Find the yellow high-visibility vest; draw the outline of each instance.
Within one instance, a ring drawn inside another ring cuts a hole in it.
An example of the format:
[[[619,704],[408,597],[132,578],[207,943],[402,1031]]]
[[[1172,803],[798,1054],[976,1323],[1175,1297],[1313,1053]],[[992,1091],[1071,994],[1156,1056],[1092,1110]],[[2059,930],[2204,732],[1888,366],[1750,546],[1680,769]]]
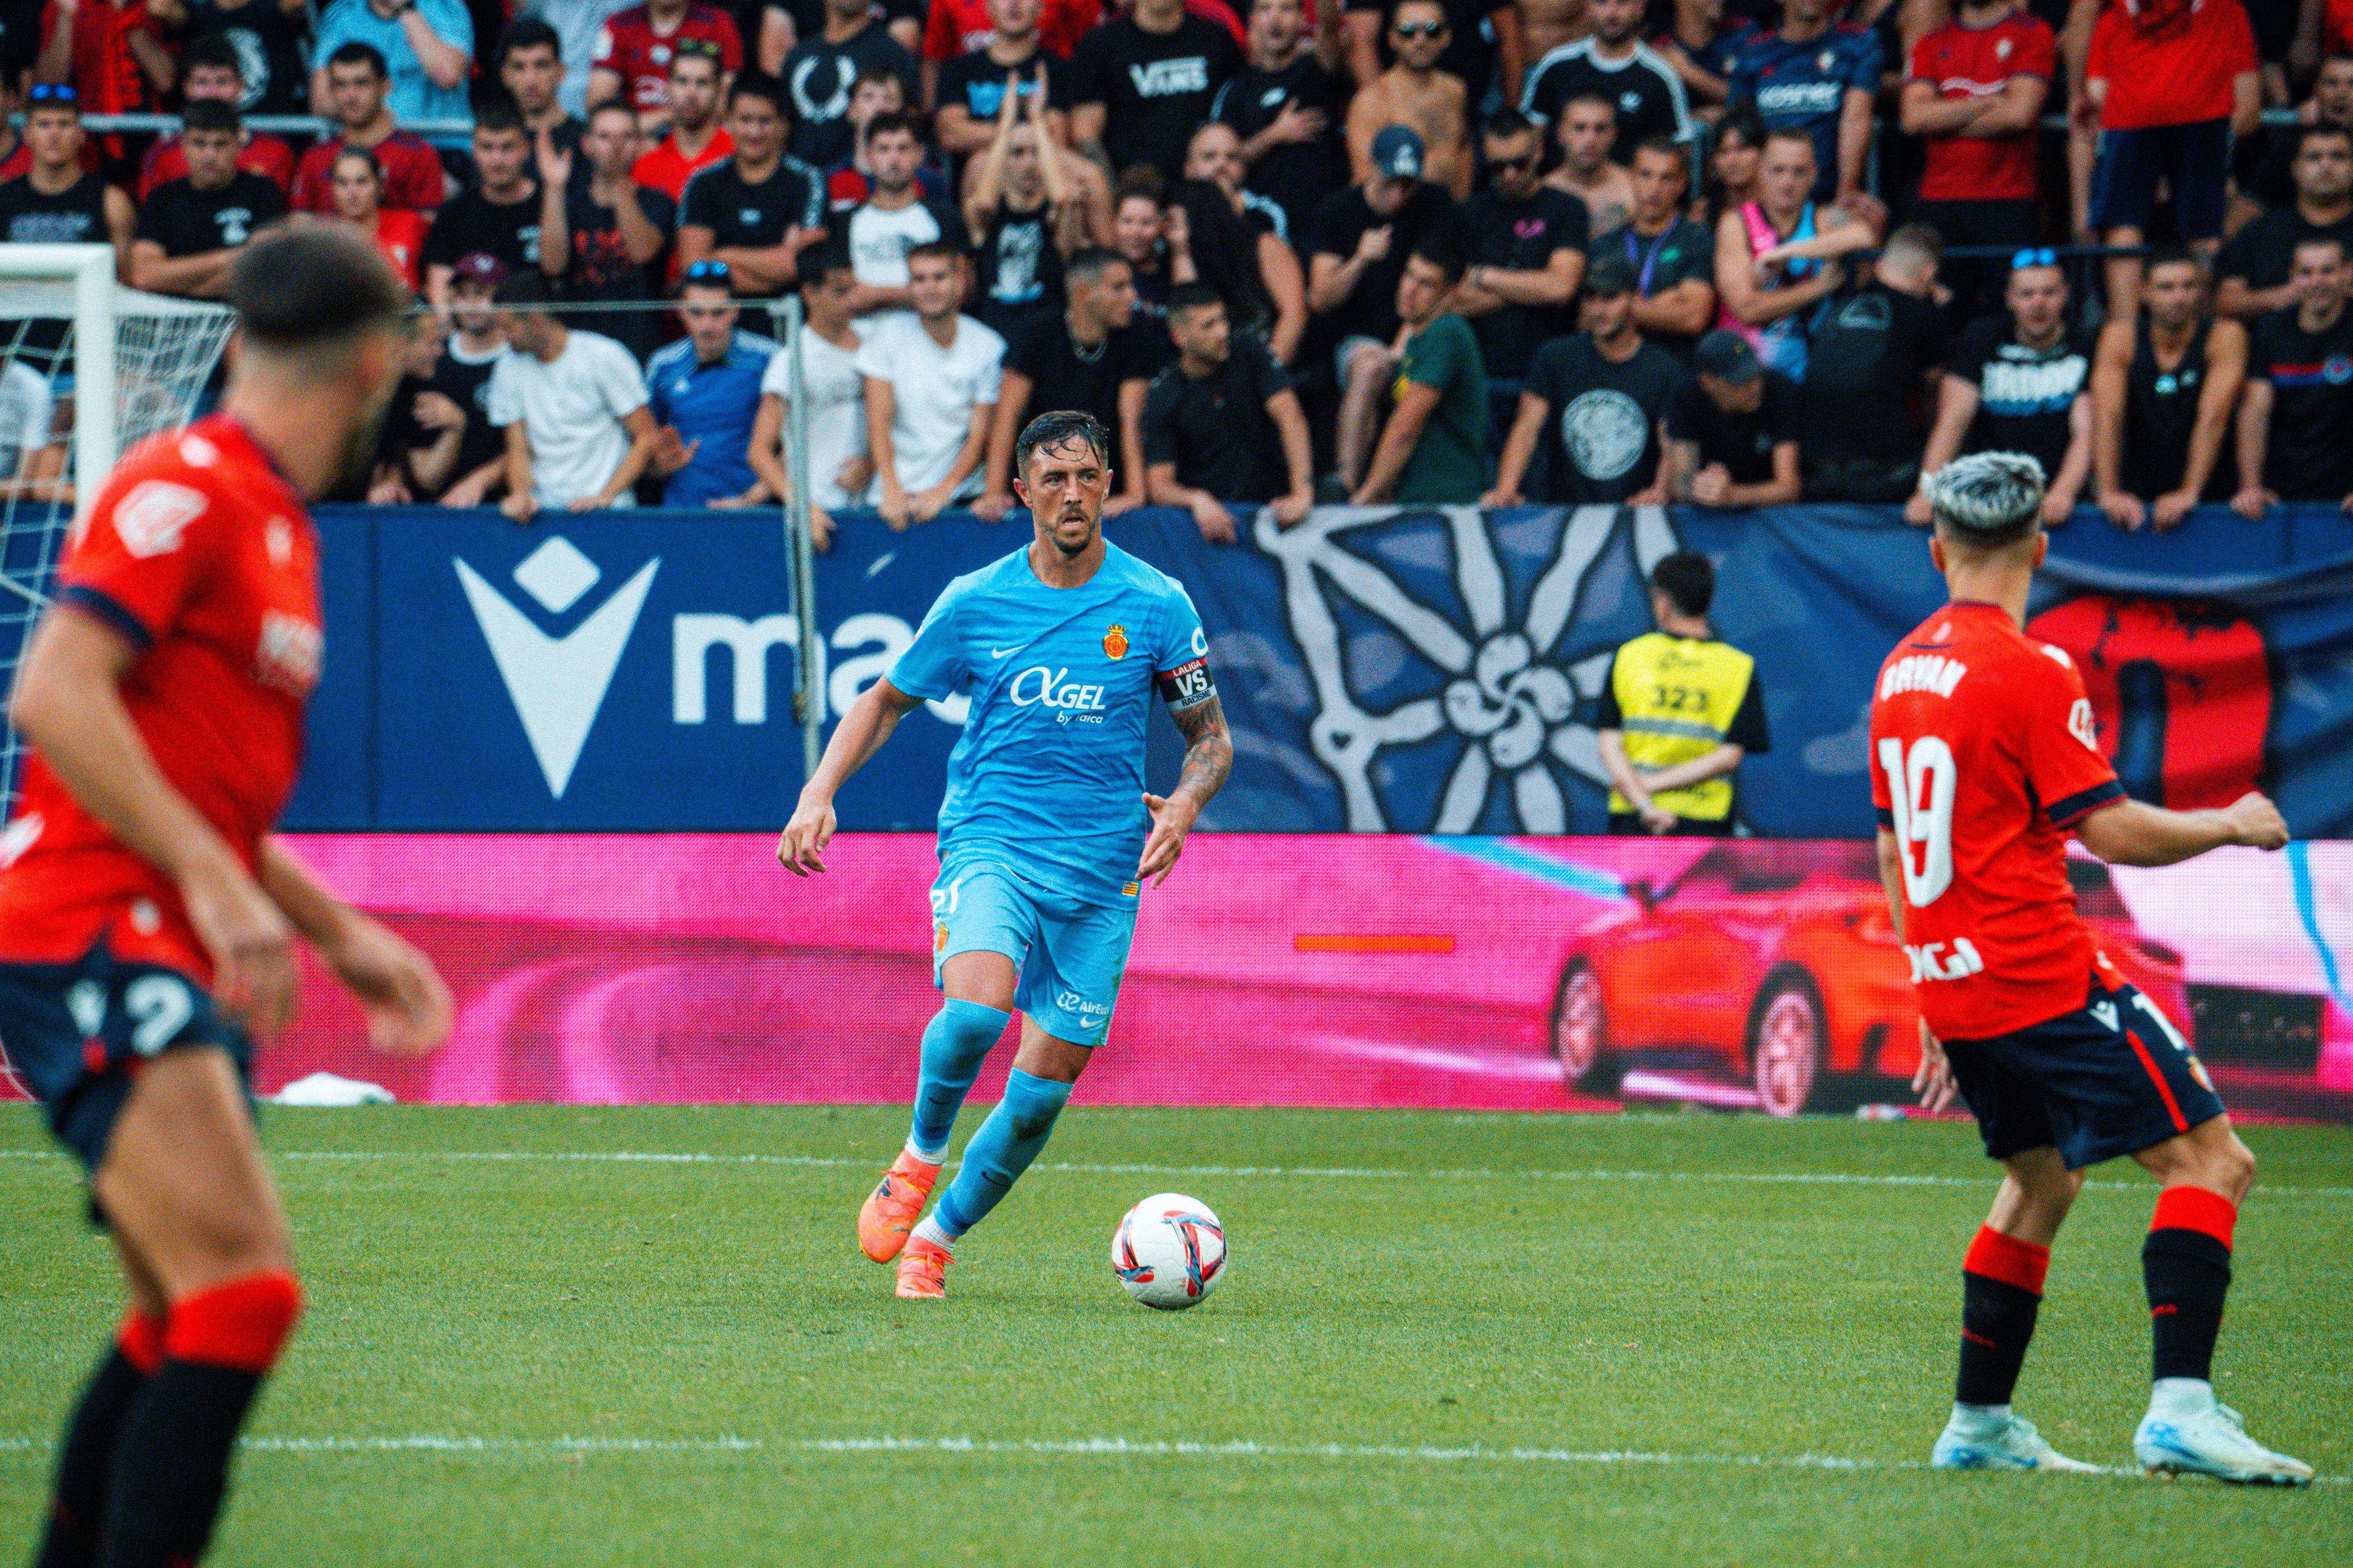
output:
[[[1697,758],[1721,745],[1749,689],[1755,666],[1754,658],[1725,643],[1652,632],[1624,644],[1616,653],[1611,682],[1621,717],[1623,748],[1630,763],[1638,770],[1655,772]],[[1730,775],[1721,775],[1688,787],[1657,793],[1655,803],[1681,818],[1722,822],[1732,811],[1733,787]],[[1611,812],[1631,813],[1633,805],[1614,789],[1609,802]]]

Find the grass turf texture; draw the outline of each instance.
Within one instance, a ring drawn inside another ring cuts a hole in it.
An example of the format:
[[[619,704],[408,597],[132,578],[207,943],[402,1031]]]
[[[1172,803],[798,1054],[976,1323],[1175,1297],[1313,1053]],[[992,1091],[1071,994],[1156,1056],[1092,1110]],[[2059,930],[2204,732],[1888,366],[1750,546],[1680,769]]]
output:
[[[1961,1251],[1992,1189],[1967,1127],[1708,1117],[1551,1118],[1385,1113],[1078,1110],[1064,1117],[1046,1161],[965,1247],[944,1304],[900,1303],[852,1240],[853,1211],[904,1128],[892,1109],[397,1109],[265,1114],[313,1304],[254,1427],[214,1562],[397,1564],[1018,1563],[1893,1563],[2001,1560],[2309,1563],[2353,1557],[2353,1486],[2284,1495],[2137,1479],[1946,1476],[1918,1468],[1948,1406]],[[2353,1471],[2353,1144],[2341,1131],[2255,1129],[2263,1187],[2246,1208],[2218,1383],[2259,1436],[2339,1479]],[[79,1227],[78,1184],[28,1110],[0,1112],[0,1563],[23,1554],[39,1512],[57,1421],[117,1310],[109,1248]],[[2067,1453],[2126,1467],[2148,1359],[2137,1254],[2152,1192],[2121,1163],[2084,1194],[2059,1249],[2020,1405]],[[1108,1234],[1129,1203],[1165,1187],[1198,1195],[1229,1226],[1233,1271],[1206,1307],[1164,1317],[1128,1303],[1107,1268]],[[1090,1438],[1351,1448],[1345,1453],[1085,1453],[1018,1445]],[[455,1152],[677,1152],[713,1160],[448,1159]],[[456,1451],[306,1447],[312,1439],[514,1439]],[[816,1447],[880,1437],[1009,1445],[963,1452]],[[1513,1449],[1675,1456],[1638,1461],[1512,1456]],[[1231,1173],[1051,1169],[1124,1163],[1233,1167]],[[1859,1468],[1798,1467],[1807,1455],[1866,1462]]]

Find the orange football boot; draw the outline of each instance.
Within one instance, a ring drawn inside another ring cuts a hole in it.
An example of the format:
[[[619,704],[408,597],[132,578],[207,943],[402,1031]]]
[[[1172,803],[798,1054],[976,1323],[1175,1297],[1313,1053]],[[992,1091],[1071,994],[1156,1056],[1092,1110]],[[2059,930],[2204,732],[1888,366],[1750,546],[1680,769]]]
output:
[[[894,1294],[900,1298],[911,1300],[937,1300],[944,1298],[944,1269],[953,1259],[948,1251],[923,1238],[913,1238],[906,1244],[904,1255],[900,1261]]]
[[[860,1208],[857,1222],[858,1240],[866,1256],[877,1263],[888,1263],[898,1258],[942,1169],[941,1165],[923,1163],[903,1149]]]

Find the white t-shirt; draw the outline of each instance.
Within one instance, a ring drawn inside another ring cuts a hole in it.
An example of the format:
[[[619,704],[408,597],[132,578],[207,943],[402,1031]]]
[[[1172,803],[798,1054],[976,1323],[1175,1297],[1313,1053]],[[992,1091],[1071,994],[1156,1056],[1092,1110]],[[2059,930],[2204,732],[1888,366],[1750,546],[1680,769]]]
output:
[[[860,349],[855,364],[862,375],[891,383],[895,407],[892,433],[899,485],[910,497],[945,479],[970,430],[976,406],[995,404],[1000,395],[1004,340],[995,331],[967,316],[958,315],[955,338],[944,350],[935,342],[916,315],[911,313],[879,322]],[[976,492],[984,478],[979,465],[955,493],[956,499]]]
[[[852,211],[847,226],[848,246],[854,274],[860,282],[872,287],[903,288],[911,280],[906,254],[917,245],[937,242],[947,236],[940,214],[944,209],[920,199],[899,210],[885,210],[868,202]],[[960,232],[952,237],[961,242]]]
[[[837,481],[843,466],[868,454],[869,444],[864,405],[864,383],[854,353],[839,348],[810,331],[801,333],[803,390],[807,402],[811,503],[828,511],[865,505],[865,491],[846,492]],[[790,402],[790,365],[787,354],[780,350],[769,362],[761,384],[761,391]]]
[[[556,360],[548,363],[522,352],[509,352],[498,359],[488,386],[488,417],[500,429],[522,421],[532,455],[534,499],[543,507],[560,508],[601,491],[628,455],[631,442],[620,420],[649,402],[638,364],[626,349],[609,338],[575,329]]]
[[[0,479],[20,476],[26,458],[50,444],[53,412],[53,397],[47,379],[22,361],[10,362],[0,374]]]

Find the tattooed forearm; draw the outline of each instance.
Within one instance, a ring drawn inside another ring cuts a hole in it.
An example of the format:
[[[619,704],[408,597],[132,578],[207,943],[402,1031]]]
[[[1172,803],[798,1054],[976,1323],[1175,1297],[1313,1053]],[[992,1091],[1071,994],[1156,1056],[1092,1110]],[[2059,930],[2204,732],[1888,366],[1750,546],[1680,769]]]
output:
[[[1172,711],[1172,717],[1187,742],[1187,749],[1178,781],[1171,794],[1190,796],[1197,809],[1207,805],[1225,783],[1232,763],[1232,745],[1218,697],[1213,693],[1199,702]]]

